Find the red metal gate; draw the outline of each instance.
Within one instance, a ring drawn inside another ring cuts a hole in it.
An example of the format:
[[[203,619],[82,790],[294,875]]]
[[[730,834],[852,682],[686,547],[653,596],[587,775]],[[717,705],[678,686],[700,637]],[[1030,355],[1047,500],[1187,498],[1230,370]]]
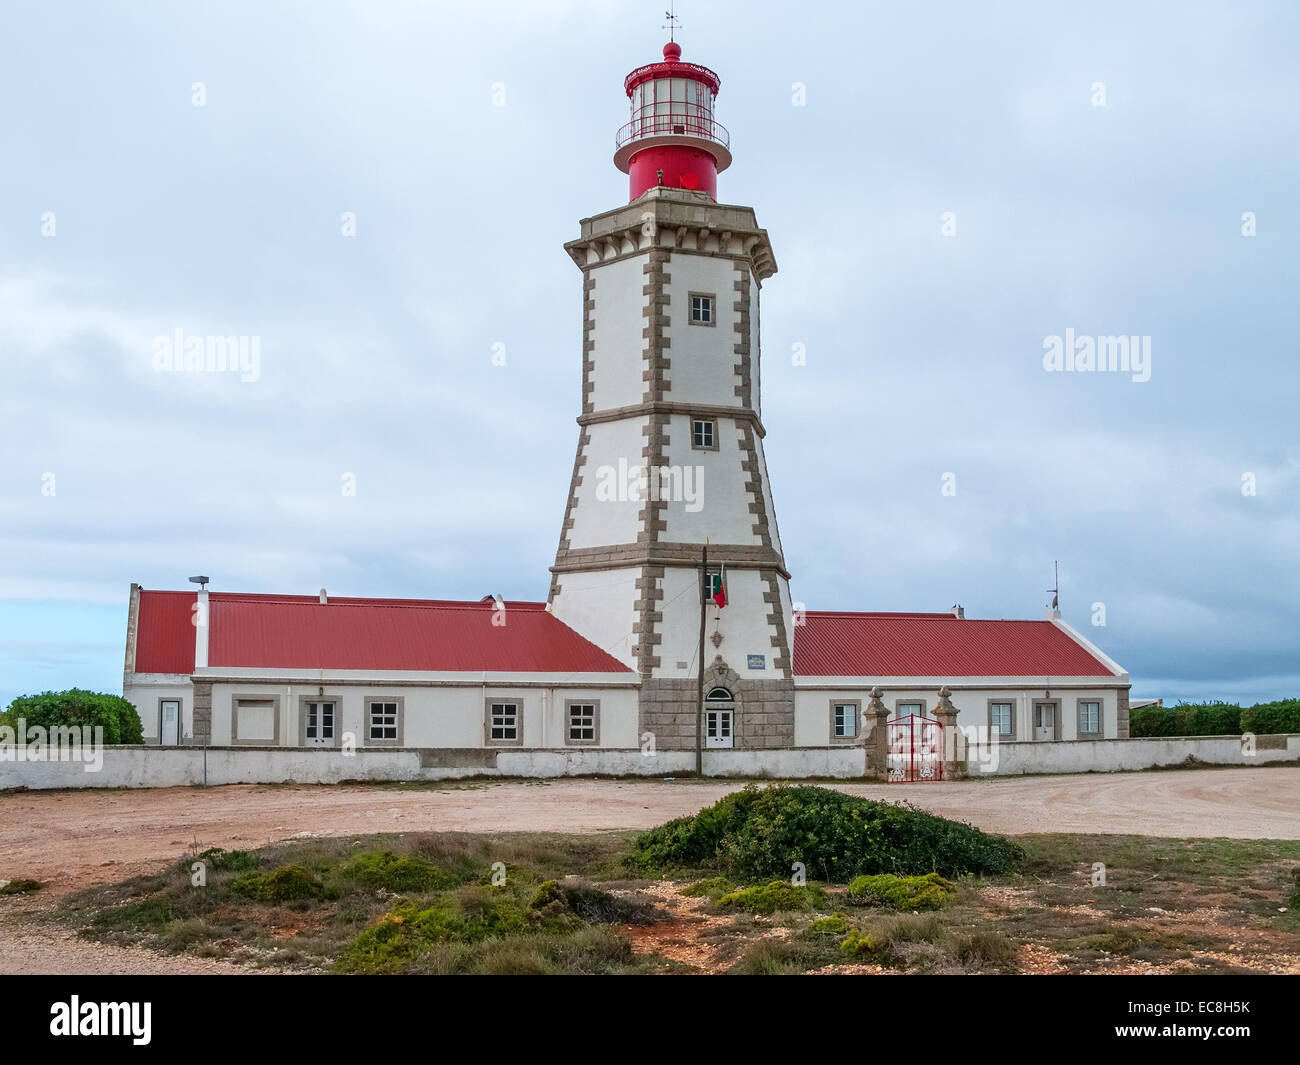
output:
[[[886,762],[887,777],[890,782],[913,782],[943,780],[943,726],[935,719],[913,714],[887,721],[888,743]]]

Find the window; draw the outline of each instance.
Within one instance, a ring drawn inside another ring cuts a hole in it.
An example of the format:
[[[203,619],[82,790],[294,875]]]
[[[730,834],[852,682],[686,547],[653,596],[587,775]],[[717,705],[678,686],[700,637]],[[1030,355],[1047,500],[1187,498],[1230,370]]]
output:
[[[695,449],[718,450],[715,421],[709,420],[693,419],[692,424],[692,447]]]
[[[710,569],[706,575],[706,599],[711,600],[718,592],[722,586],[722,578],[720,570],[714,570]],[[730,699],[731,695],[728,693],[723,697]],[[718,691],[726,691],[720,688],[713,690]],[[714,697],[710,694],[709,698]]]
[[[599,739],[599,701],[566,703],[566,742],[573,744],[596,744]]]
[[[522,709],[519,701],[499,700],[489,699],[486,704],[486,725],[487,743],[492,744],[522,744]]]
[[[1101,734],[1101,702],[1097,700],[1080,700],[1078,706],[1078,733],[1081,738],[1098,738]]]
[[[989,729],[990,735],[1005,739],[1014,738],[1014,707],[1011,701],[989,701]]]
[[[858,735],[858,725],[860,714],[860,704],[856,701],[832,701],[831,706],[831,712],[830,733],[832,742],[856,739]]]
[[[902,701],[896,703],[895,714],[895,718],[902,718],[911,715],[924,716],[925,712],[925,702]]]
[[[691,324],[698,325],[711,326],[715,324],[714,307],[714,296],[710,294],[691,293],[689,297],[690,305],[690,315],[689,320]]]
[[[369,746],[401,746],[403,741],[404,698],[400,697],[383,697],[381,698],[367,698],[366,703],[365,742]]]
[[[231,743],[237,745],[280,745],[279,713],[279,697],[255,696],[234,697],[232,703]]]

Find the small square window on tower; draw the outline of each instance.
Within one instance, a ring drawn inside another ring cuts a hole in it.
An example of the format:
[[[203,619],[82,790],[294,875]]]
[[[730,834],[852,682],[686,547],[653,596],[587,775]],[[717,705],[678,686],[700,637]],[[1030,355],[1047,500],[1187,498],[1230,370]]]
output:
[[[716,426],[715,422],[711,420],[693,419],[692,424],[692,445],[693,449],[718,450]]]
[[[706,575],[705,589],[706,591],[706,598],[711,599],[718,594],[723,585],[723,579],[720,569],[715,569],[710,567]]]
[[[696,325],[713,326],[715,322],[714,307],[715,298],[712,294],[692,293],[689,295],[690,305],[690,323]]]

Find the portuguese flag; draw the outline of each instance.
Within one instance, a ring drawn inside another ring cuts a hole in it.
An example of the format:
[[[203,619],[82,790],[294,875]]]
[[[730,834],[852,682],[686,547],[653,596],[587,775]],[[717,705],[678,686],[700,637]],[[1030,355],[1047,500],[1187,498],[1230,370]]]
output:
[[[717,585],[712,595],[713,600],[719,608],[724,608],[727,603],[727,598],[725,586],[725,564],[720,571],[718,576]]]

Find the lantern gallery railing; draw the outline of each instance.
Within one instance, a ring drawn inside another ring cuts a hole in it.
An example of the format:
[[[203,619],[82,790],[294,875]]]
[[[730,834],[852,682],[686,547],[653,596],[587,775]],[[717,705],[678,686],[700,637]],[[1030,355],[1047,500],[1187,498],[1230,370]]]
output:
[[[664,114],[643,115],[621,127],[616,136],[616,149],[633,140],[654,136],[676,135],[698,137],[729,147],[729,134],[725,127],[712,119],[681,112],[672,112]]]

